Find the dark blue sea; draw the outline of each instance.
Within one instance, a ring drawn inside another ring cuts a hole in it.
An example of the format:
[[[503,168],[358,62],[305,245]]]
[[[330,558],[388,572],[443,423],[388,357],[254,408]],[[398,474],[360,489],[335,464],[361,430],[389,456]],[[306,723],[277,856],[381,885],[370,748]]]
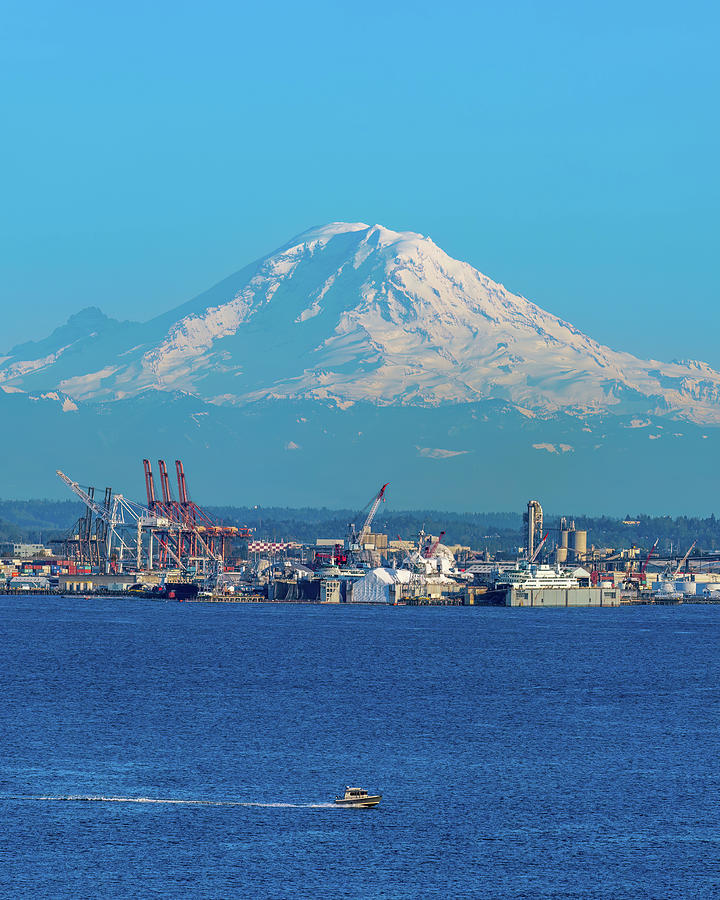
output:
[[[0,598],[0,897],[296,898],[715,898],[720,892],[720,608],[695,606],[567,610],[198,604],[122,599]],[[328,804],[349,783],[384,794],[377,810],[342,810]]]

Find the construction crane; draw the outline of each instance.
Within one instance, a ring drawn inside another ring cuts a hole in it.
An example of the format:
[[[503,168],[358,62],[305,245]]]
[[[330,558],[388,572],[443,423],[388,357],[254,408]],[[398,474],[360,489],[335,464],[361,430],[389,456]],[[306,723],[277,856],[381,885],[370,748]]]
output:
[[[358,537],[358,542],[362,543],[366,535],[370,533],[370,528],[381,502],[384,502],[385,491],[389,483],[385,483],[382,487],[374,499]]]
[[[659,538],[656,538],[655,542],[650,549],[644,562],[641,568],[639,573],[641,577],[645,575],[648,564],[651,557],[655,551],[659,542]]]
[[[354,523],[348,525],[347,549],[358,558],[363,549],[363,545],[367,536],[370,532],[371,526],[381,502],[384,502],[386,489],[390,483],[385,483],[369,503],[370,507],[364,522],[360,530],[356,531]]]
[[[685,554],[677,567],[673,573],[673,577],[678,575],[690,556],[690,555],[696,544],[695,540]]]
[[[438,537],[434,541],[425,551],[424,555],[426,559],[432,559],[435,555],[442,539],[445,535],[446,531],[441,531]]]
[[[640,583],[645,580],[646,570],[649,562],[656,549],[659,542],[659,538],[657,538],[648,553],[636,577],[632,570],[632,564],[623,581],[625,587],[636,590],[640,590]]]
[[[384,502],[385,491],[389,484],[388,482],[381,487],[379,491],[370,502],[370,508],[360,531],[356,533],[354,525],[350,525],[351,544],[362,545],[364,539],[370,532],[371,525],[381,502]],[[361,549],[359,545],[357,549]]]

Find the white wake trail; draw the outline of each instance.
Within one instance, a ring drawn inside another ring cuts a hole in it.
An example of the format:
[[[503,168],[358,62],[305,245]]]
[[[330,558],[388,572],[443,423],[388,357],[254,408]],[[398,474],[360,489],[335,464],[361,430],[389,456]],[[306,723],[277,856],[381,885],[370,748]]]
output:
[[[176,798],[126,797],[91,795],[86,796],[80,795],[48,796],[42,795],[33,796],[26,795],[19,795],[0,798],[7,801],[26,802],[88,802],[111,803],[163,804],[197,806],[275,808],[334,808],[334,803],[297,803],[221,800],[207,800]]]

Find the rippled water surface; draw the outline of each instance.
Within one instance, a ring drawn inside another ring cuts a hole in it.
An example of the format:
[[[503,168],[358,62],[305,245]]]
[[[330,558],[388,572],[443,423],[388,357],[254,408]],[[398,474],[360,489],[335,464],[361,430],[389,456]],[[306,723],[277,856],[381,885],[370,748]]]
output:
[[[162,603],[149,601],[1,597],[0,602],[0,895],[16,897],[368,897],[651,898],[720,897],[720,607],[571,610],[339,607]],[[329,802],[349,782],[384,793],[376,810],[339,810]]]

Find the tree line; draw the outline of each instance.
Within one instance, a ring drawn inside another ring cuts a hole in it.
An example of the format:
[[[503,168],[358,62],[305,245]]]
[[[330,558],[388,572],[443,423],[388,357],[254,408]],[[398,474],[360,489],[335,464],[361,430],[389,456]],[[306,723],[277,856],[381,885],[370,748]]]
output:
[[[522,512],[488,512],[462,513],[433,510],[413,510],[399,511],[380,507],[372,526],[373,531],[386,533],[390,539],[414,540],[421,530],[434,535],[445,531],[444,543],[468,546],[479,551],[513,553],[526,542]],[[705,518],[685,516],[651,516],[639,513],[617,518],[606,516],[575,516],[576,528],[588,531],[588,547],[648,548],[659,538],[659,552],[683,553],[695,540],[698,550],[711,551],[720,549],[720,521],[713,515]],[[311,544],[318,538],[343,540],[350,522],[360,528],[366,515],[350,509],[221,506],[206,510],[225,524],[242,524],[253,528],[256,538],[267,540],[293,540]],[[0,500],[0,542],[40,542],[60,538],[68,533],[85,510],[82,503],[72,500]],[[552,545],[559,536],[560,516],[546,514],[544,529],[549,532],[548,542]]]

